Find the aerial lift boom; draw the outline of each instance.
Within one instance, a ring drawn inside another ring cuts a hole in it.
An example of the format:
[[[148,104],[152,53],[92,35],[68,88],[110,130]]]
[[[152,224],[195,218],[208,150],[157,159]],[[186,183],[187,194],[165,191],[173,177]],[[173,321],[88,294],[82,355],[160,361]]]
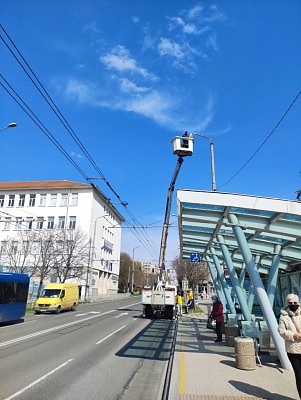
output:
[[[165,270],[165,257],[167,242],[170,216],[173,194],[176,181],[183,161],[183,157],[192,155],[193,151],[193,137],[189,136],[187,132],[182,136],[173,138],[173,154],[178,155],[178,158],[175,170],[168,190],[164,220],[162,232],[159,259],[159,279],[157,285],[153,290],[149,287],[145,287],[142,292],[142,301],[144,314],[146,318],[152,318],[158,315],[164,316],[166,318],[171,319],[175,316],[176,308],[176,286],[167,285],[166,280],[163,274]]]
[[[183,157],[179,156],[173,176],[168,190],[166,206],[165,215],[162,232],[160,249],[159,262],[159,280],[162,281],[163,277],[163,272],[165,269],[165,256],[168,234],[171,207],[173,195],[175,183],[177,179],[181,166],[183,162]]]

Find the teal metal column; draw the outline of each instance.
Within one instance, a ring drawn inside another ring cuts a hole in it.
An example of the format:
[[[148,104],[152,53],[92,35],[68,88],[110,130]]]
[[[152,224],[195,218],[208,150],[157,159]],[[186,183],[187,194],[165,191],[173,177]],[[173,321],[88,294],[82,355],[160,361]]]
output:
[[[211,246],[210,250],[217,272],[219,280],[223,289],[224,293],[229,309],[230,313],[236,313],[235,307],[232,300],[230,291],[226,281],[225,278],[224,274],[214,248],[212,247]]]
[[[248,306],[251,313],[253,308],[255,297],[255,290],[252,281],[250,283],[250,287],[248,299]],[[261,256],[257,255],[255,257],[255,268],[257,272],[258,270],[258,265],[260,262],[260,257]]]
[[[280,245],[276,244],[274,250],[274,255],[270,271],[268,284],[267,293],[271,306],[272,308],[273,306],[275,297],[277,282],[279,268],[280,258],[280,254],[282,249]]]
[[[252,282],[259,302],[268,326],[280,360],[281,364],[284,369],[292,369],[291,364],[285,351],[284,340],[280,336],[278,332],[278,324],[269,301],[268,297],[263,285],[260,277],[255,267],[255,263],[254,261],[246,239],[242,229],[239,225],[239,221],[236,215],[230,213],[228,216],[230,223],[233,224],[232,228],[243,257],[249,275]]]
[[[240,284],[234,267],[233,264],[230,253],[222,235],[218,234],[217,236],[223,255],[225,261],[229,270],[232,284],[237,296],[241,309],[243,315],[245,319],[246,320],[251,321],[251,314],[244,294]]]
[[[244,264],[244,269],[243,267],[240,271],[239,282],[242,289],[244,286],[246,272],[245,274],[245,266]]]
[[[206,259],[208,267],[210,272],[217,296],[222,303],[225,308],[226,305],[226,300],[223,292],[218,279],[216,270],[211,261],[209,257],[210,256],[206,256]]]

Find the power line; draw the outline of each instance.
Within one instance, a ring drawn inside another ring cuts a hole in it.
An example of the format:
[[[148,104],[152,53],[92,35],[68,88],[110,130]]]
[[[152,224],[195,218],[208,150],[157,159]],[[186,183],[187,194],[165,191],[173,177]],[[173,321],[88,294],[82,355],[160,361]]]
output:
[[[19,106],[29,117],[47,137],[55,146],[68,160],[78,171],[86,179],[86,175],[83,171],[78,165],[59,143],[51,133],[25,102],[12,87],[4,77],[0,73],[0,78],[5,82],[0,82],[0,84],[4,89],[13,99]]]
[[[238,170],[230,179],[226,181],[223,185],[219,186],[219,189],[225,186],[235,178],[258,153],[264,145],[270,138],[275,132],[276,130],[287,115],[293,106],[300,96],[301,95],[301,91],[299,91],[299,92],[293,100],[289,106],[272,130],[266,138],[253,154]]]
[[[42,122],[34,113],[31,109],[12,87],[4,77],[0,73],[0,77],[4,82],[4,83],[0,81],[0,84],[4,89],[13,99],[20,107],[38,127],[47,137],[63,155],[78,171],[82,175],[85,180],[89,179],[82,169],[78,165],[70,156],[60,144]],[[121,204],[126,210],[127,214],[131,216],[133,222],[136,223],[137,227],[130,227],[134,235],[144,248],[149,252],[150,247],[154,252],[154,248],[152,243],[147,232],[145,232],[145,228],[140,228],[141,223],[138,221],[127,207],[126,205],[121,203]],[[91,182],[90,185],[96,187]],[[155,254],[150,253],[151,257]]]
[[[2,30],[25,65],[20,61],[14,51],[1,34],[0,37],[3,42],[17,62],[26,74],[32,83],[68,132],[90,162],[104,182],[114,194],[137,227],[132,233],[136,236],[140,243],[148,250],[150,246],[154,252],[154,246],[150,238],[144,228],[140,228],[139,225],[142,225],[128,208],[126,202],[124,202],[102,172],[67,121],[45,88],[14,43],[2,25],[0,24]],[[34,122],[68,160],[89,183],[94,186],[84,172],[72,158],[68,154],[55,138],[43,124],[30,108],[21,98],[3,76],[1,76],[7,86],[6,88],[1,82],[1,85]],[[136,232],[138,228],[139,233]],[[138,238],[140,234],[142,237]]]

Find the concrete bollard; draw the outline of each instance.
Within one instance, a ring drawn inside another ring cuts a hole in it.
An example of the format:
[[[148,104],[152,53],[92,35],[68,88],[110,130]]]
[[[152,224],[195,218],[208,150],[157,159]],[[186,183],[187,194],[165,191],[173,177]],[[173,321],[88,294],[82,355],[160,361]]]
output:
[[[256,369],[256,358],[255,353],[254,342],[252,338],[246,337],[235,337],[234,341],[235,353],[236,366],[238,369],[247,370],[252,370]]]
[[[238,327],[239,326],[229,325],[231,326],[225,325],[225,332],[226,346],[234,347],[234,338],[240,336],[240,331]]]

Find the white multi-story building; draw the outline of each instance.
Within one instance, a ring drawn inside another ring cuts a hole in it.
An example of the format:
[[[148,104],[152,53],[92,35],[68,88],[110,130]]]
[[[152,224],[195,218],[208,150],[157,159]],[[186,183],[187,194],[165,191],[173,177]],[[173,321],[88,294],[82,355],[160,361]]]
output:
[[[11,182],[0,182],[0,266],[5,269],[2,252],[8,239],[18,237],[20,230],[43,230],[62,229],[69,230],[80,229],[89,238],[90,249],[87,263],[84,267],[85,273],[78,283],[82,286],[81,297],[87,299],[93,299],[103,295],[117,293],[120,264],[121,225],[124,220],[122,216],[98,188],[94,185],[64,180],[53,181]]]

